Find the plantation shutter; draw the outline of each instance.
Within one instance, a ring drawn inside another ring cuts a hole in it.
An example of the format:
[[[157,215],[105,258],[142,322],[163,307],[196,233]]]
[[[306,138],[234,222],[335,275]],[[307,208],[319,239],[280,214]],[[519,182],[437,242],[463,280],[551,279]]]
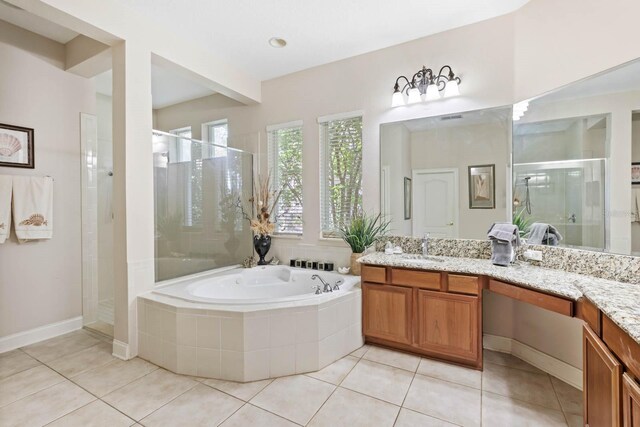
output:
[[[303,213],[302,190],[302,150],[303,146],[302,121],[297,121],[278,125],[267,127],[269,168],[273,184],[273,189],[282,190],[278,203],[275,208],[276,234],[302,235],[303,231],[302,217]]]
[[[320,131],[321,159],[321,219],[322,237],[329,238],[338,237],[337,231],[338,227],[349,223],[352,217],[362,212],[362,113],[359,112],[319,119]]]

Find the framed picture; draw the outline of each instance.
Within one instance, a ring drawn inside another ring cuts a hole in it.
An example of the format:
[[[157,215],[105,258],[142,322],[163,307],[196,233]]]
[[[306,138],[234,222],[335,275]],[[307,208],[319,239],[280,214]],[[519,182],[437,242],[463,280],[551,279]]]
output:
[[[404,219],[406,220],[411,219],[412,203],[412,182],[411,178],[405,177],[404,180]]]
[[[4,124],[0,124],[0,166],[9,167],[34,168],[34,129]]]
[[[633,162],[631,166],[631,181],[633,185],[640,185],[640,162]]]
[[[470,166],[468,167],[469,203],[469,209],[495,209],[495,164],[491,165],[482,165]]]

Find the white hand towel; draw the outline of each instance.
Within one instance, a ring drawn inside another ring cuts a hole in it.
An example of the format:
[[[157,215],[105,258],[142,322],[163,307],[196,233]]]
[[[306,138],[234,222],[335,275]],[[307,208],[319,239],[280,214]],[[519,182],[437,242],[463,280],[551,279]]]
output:
[[[11,207],[12,185],[12,176],[8,175],[0,175],[0,244],[4,243],[8,237],[10,232],[11,216]]]
[[[640,222],[640,188],[632,188],[631,211],[631,222]]]
[[[13,176],[13,215],[15,232],[20,242],[35,239],[48,239],[52,238],[53,226],[52,216],[53,210],[52,206],[53,202],[53,180],[49,177],[23,176]]]

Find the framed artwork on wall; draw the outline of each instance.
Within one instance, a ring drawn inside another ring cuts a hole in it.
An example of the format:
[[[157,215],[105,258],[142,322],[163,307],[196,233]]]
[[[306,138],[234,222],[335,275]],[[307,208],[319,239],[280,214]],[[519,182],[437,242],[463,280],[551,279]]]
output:
[[[495,164],[489,165],[476,165],[468,167],[469,204],[469,209],[495,209]]]
[[[0,166],[9,167],[34,168],[34,129],[4,124],[0,124]]]
[[[633,162],[631,166],[631,181],[633,185],[640,185],[640,162]]]
[[[412,182],[411,178],[405,177],[404,180],[404,219],[406,220],[411,219],[412,203]]]

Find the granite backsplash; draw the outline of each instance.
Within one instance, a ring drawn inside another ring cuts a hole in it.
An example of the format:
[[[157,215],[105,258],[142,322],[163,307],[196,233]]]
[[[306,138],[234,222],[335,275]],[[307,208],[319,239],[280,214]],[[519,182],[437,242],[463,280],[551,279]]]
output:
[[[640,257],[613,254],[569,248],[537,245],[523,245],[518,248],[518,258],[524,260],[523,254],[526,249],[540,250],[543,254],[543,262],[529,261],[529,263],[546,268],[561,270],[621,282],[640,284]],[[429,255],[486,259],[491,258],[491,246],[489,240],[429,238]],[[395,246],[400,246],[405,253],[422,254],[422,239],[404,236],[386,236],[378,241],[375,246],[376,251],[383,251],[388,240]]]

